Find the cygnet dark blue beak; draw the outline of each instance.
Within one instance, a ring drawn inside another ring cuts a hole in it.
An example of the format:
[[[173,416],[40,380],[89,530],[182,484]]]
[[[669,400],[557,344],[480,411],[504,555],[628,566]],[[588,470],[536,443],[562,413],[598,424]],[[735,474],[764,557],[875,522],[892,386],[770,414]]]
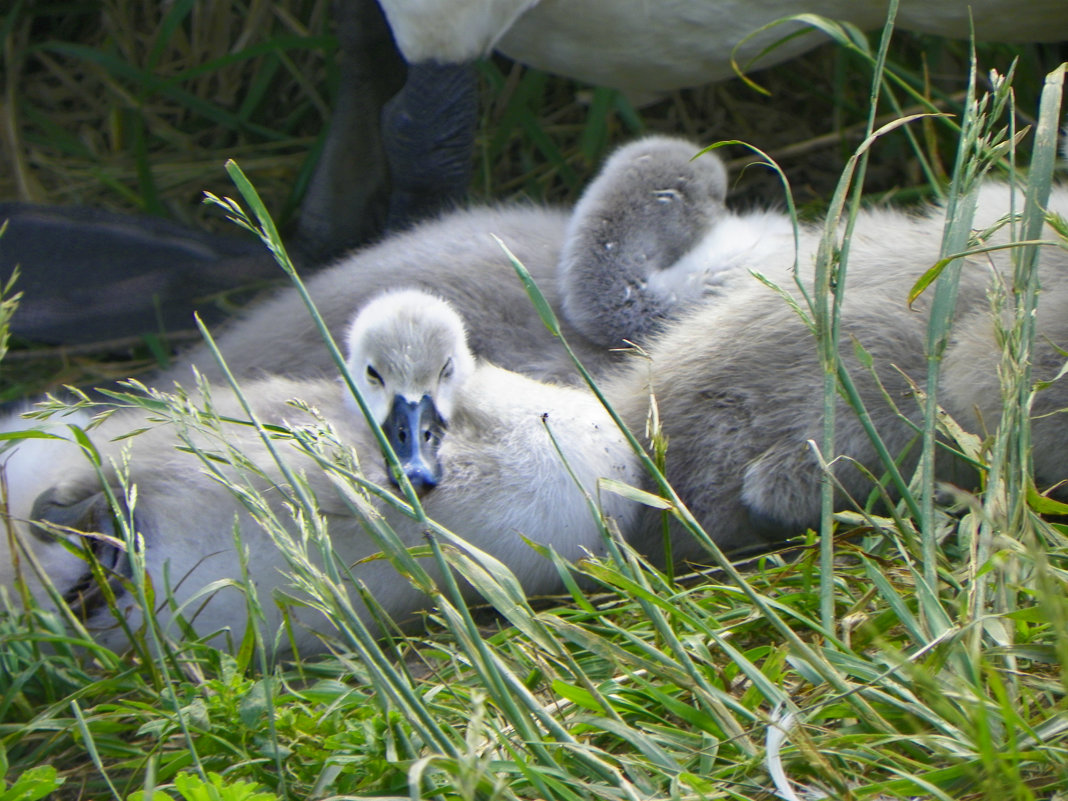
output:
[[[404,473],[418,494],[422,495],[436,487],[442,477],[442,467],[438,452],[446,425],[429,395],[424,395],[419,402],[412,402],[397,394],[394,399],[390,412],[382,427],[385,434],[399,460]],[[398,483],[391,473],[394,486]]]

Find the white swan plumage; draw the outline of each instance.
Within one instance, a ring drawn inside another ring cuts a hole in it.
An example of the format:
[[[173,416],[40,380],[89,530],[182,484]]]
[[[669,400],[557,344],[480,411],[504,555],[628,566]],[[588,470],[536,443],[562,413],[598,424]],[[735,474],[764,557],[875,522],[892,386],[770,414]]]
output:
[[[470,63],[496,50],[524,64],[597,85],[622,89],[642,99],[677,89],[733,77],[732,55],[744,66],[760,54],[759,67],[785,61],[825,41],[815,33],[796,37],[764,54],[769,45],[805,28],[801,23],[783,24],[757,34],[762,27],[794,14],[813,14],[850,23],[866,31],[884,24],[888,5],[880,0],[813,0],[809,2],[774,0],[553,0],[422,0],[379,0],[401,52],[409,62]],[[968,39],[973,21],[978,40],[1005,41],[1057,41],[1068,38],[1068,17],[1060,0],[1036,0],[1023,4],[997,0],[980,0],[970,3],[932,3],[919,0],[902,0],[895,23],[900,29]]]

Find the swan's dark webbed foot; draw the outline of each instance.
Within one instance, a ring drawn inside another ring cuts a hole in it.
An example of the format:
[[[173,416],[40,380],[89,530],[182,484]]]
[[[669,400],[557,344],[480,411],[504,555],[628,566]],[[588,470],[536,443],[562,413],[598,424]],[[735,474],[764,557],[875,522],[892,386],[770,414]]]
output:
[[[72,532],[80,532],[84,535],[91,553],[109,579],[108,583],[113,596],[119,597],[125,592],[121,583],[132,575],[129,557],[121,542],[121,538],[109,500],[104,492],[98,492],[76,501],[68,501],[53,487],[40,494],[34,502],[31,516],[36,522],[31,529],[34,535],[43,540],[65,537]],[[92,571],[87,564],[85,573],[68,587],[61,587],[64,599],[74,610],[87,619],[106,605],[106,595],[93,576]]]
[[[276,279],[279,270],[261,244],[242,237],[211,234],[174,222],[146,215],[120,214],[92,208],[0,202],[0,221],[9,223],[0,241],[0,285],[6,282],[17,267],[20,274],[18,285],[22,297],[10,328],[17,335],[37,342],[59,344],[91,343],[193,328],[193,309],[197,310],[210,325],[226,318],[220,305],[204,301],[210,296]]]
[[[698,148],[691,142],[664,137],[653,137],[626,146],[613,155],[577,205],[570,224],[560,262],[560,276],[565,312],[572,323],[590,340],[607,347],[621,346],[623,340],[640,340],[650,335],[684,303],[704,295],[704,285],[687,286],[692,276],[677,276],[669,269],[702,240],[723,210],[727,175],[721,162],[710,153],[694,159]]]

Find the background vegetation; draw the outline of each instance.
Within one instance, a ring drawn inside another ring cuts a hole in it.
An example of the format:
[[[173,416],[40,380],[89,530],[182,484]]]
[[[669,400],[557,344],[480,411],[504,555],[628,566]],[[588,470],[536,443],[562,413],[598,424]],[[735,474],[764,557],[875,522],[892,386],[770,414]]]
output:
[[[245,3],[155,2],[16,0],[0,16],[4,52],[0,137],[0,198],[158,214],[189,224],[242,235],[201,201],[205,190],[224,195],[232,189],[221,165],[235,158],[256,184],[283,232],[291,220],[314,164],[336,82],[328,0],[255,0]],[[871,74],[863,58],[829,44],[803,58],[755,76],[769,93],[762,95],[739,80],[678,92],[652,105],[635,110],[617,93],[583,86],[499,60],[484,64],[482,108],[472,200],[527,198],[564,203],[574,200],[608,150],[642,130],[684,134],[704,143],[738,138],[770,154],[785,168],[802,213],[812,217],[825,207],[845,160],[864,132]],[[157,359],[148,348],[97,353],[36,347],[18,342],[0,374],[0,401],[71,383],[92,384],[151,369]],[[967,44],[899,32],[890,54],[891,65],[918,91],[951,112],[959,112],[968,74]],[[869,197],[915,203],[932,192],[904,135],[885,138],[873,155],[864,187]],[[1066,56],[1056,44],[1015,47],[989,45],[980,50],[980,84],[989,68],[1003,71],[1017,57],[1020,122],[1031,119],[1041,78]],[[730,148],[734,203],[783,203],[778,178],[765,169],[740,169],[753,158],[746,149]],[[920,134],[938,175],[944,178],[956,148],[953,132],[932,124]],[[905,96],[903,103],[914,111],[918,104]]]
[[[607,799],[791,797],[815,798],[1068,799],[1065,528],[1037,514],[1055,508],[1032,493],[1006,443],[1027,433],[1016,402],[996,436],[970,454],[988,468],[985,493],[956,510],[927,507],[930,481],[887,519],[868,512],[837,515],[835,551],[807,540],[786,558],[771,554],[736,571],[726,565],[682,581],[661,574],[624,549],[610,562],[579,566],[599,587],[535,609],[516,595],[507,575],[480,573],[478,559],[448,548],[439,556],[477,579],[489,598],[510,599],[508,618],[471,615],[444,587],[427,636],[376,643],[361,636],[331,577],[294,551],[292,568],[338,623],[334,656],[267,666],[264,634],[228,654],[195,642],[162,644],[149,629],[125,658],[90,646],[56,614],[35,610],[0,625],[0,798],[272,799],[277,798]],[[5,140],[14,167],[0,196],[162,213],[198,225],[218,225],[199,201],[203,190],[234,195],[220,165],[236,157],[283,223],[298,201],[331,95],[326,2],[259,4],[17,4],[5,17]],[[820,215],[837,196],[840,175],[872,121],[871,58],[830,45],[787,67],[757,76],[772,93],[765,98],[738,82],[684,92],[637,112],[621,98],[500,62],[486,63],[475,197],[570,201],[608,148],[641,129],[685,132],[702,141],[742,139],[774,155],[789,178],[802,215]],[[927,98],[954,113],[952,124],[931,120],[878,140],[867,163],[864,200],[915,202],[944,192],[955,174],[954,198],[969,191],[961,172],[989,157],[1007,120],[1031,124],[1044,74],[1064,57],[1055,47],[981,48],[976,81],[997,92],[985,109],[968,105],[969,49],[958,43],[898,35],[887,60],[902,82],[885,81],[875,119],[893,118]],[[3,376],[20,390],[142,368],[144,362],[73,358],[17,343]],[[742,172],[734,193],[739,202],[784,202],[777,175],[758,167]],[[986,69],[1007,70],[1016,56],[1018,99],[985,82]],[[749,151],[736,148],[735,175]]]

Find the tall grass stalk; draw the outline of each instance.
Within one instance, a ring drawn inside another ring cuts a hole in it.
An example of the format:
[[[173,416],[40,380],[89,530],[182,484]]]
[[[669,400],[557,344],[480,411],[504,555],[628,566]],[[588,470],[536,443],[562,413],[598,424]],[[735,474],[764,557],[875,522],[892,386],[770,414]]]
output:
[[[1031,370],[1039,292],[1038,267],[1040,249],[1037,243],[1045,227],[1054,165],[1056,160],[1065,68],[1064,64],[1045,79],[1035,131],[1031,162],[1018,221],[1014,214],[1009,223],[1021,245],[1013,250],[1013,285],[1011,289],[1011,328],[1000,331],[1003,344],[1001,375],[1003,394],[1003,411],[991,455],[982,518],[973,547],[977,567],[988,563],[994,551],[996,537],[1009,531],[1034,553],[1041,565],[1044,536],[1035,529],[1044,525],[1036,520],[1029,504],[1033,493],[1030,417],[1035,388]],[[989,575],[973,580],[969,605],[970,616],[982,625],[990,599],[994,601],[995,610],[1005,615],[1017,611],[1016,599],[1009,593],[997,592],[994,600],[988,597],[995,578]],[[978,659],[984,625],[974,627],[970,649],[973,661]],[[1015,659],[1009,656],[1009,668],[1016,668]]]
[[[841,307],[846,287],[849,247],[853,224],[860,206],[864,176],[868,158],[868,144],[874,141],[874,126],[887,53],[897,12],[897,0],[891,0],[874,65],[865,143],[849,161],[831,201],[822,238],[816,255],[814,297],[810,302],[823,370],[823,432],[821,446],[824,454],[835,454],[836,409],[838,394],[840,363],[839,348]],[[829,473],[825,473],[822,480],[821,503],[821,570],[820,615],[824,630],[833,631],[835,623],[834,604],[834,555],[833,516],[835,504],[836,487]],[[850,210],[845,219],[844,230],[840,230],[846,198],[851,188]]]

